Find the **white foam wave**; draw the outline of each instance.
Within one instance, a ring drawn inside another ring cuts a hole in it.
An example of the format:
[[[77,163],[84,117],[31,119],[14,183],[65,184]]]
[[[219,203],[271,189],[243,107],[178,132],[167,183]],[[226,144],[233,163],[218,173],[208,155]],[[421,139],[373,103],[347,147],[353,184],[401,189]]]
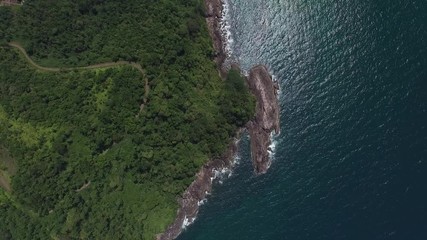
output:
[[[236,154],[233,160],[232,165],[233,166],[240,164],[241,157],[240,156]]]
[[[226,167],[224,168],[218,169],[214,169],[213,172],[214,172],[214,176],[213,179],[218,179],[220,183],[221,183],[223,179],[230,177],[232,175],[232,171],[231,168]]]
[[[198,206],[201,206],[207,202],[207,199],[205,198],[199,201],[198,202]]]
[[[215,181],[213,180],[218,180],[218,183],[222,184],[224,180],[231,177],[233,173],[233,169],[235,166],[236,165],[240,163],[241,156],[240,158],[240,156],[236,154],[233,158],[233,160],[231,163],[229,167],[225,167],[217,169],[213,169],[212,171],[213,173],[213,177],[210,178],[211,182]]]
[[[270,132],[270,136],[271,142],[269,146],[268,145],[268,150],[269,156],[271,160],[274,160],[274,158],[276,151],[276,147],[278,142],[276,138],[277,135],[275,135],[274,130],[271,134]]]
[[[229,59],[232,54],[232,45],[234,41],[232,37],[231,29],[231,25],[229,24],[230,14],[230,6],[228,2],[228,0],[223,0],[222,3],[223,3],[222,7],[223,7],[222,13],[222,17],[220,23],[220,29],[223,35],[225,41],[224,42],[224,50],[227,57]]]
[[[187,227],[193,223],[196,219],[196,217],[190,218],[189,219],[186,215],[184,218],[184,220],[181,227],[182,229],[186,229],[186,227]]]

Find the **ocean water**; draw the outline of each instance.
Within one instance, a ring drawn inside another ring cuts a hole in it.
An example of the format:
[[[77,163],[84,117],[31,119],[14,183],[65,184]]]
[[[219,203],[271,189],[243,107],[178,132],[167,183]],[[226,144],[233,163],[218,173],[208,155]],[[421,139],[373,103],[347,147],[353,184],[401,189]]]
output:
[[[401,240],[427,240],[427,0],[229,0],[228,22],[230,29],[232,57],[246,70],[255,64],[266,64],[280,84],[281,134],[275,139],[276,147],[271,168],[267,174],[257,177],[253,175],[247,136],[241,140],[240,161],[230,178],[216,185],[194,224],[187,228],[178,240],[317,240],[353,239],[358,240],[396,239]]]

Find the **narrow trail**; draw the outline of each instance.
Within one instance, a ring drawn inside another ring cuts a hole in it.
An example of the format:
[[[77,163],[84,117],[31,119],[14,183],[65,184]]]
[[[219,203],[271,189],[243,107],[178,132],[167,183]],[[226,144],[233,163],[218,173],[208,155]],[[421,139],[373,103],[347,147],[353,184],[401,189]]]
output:
[[[91,181],[88,182],[84,184],[83,185],[83,186],[76,190],[75,191],[75,192],[79,192],[86,189],[87,188],[91,185]]]
[[[10,192],[11,190],[10,182],[7,179],[3,174],[4,173],[0,172],[0,188],[3,188],[5,191]]]
[[[148,102],[148,96],[150,89],[149,85],[148,80],[145,76],[145,73],[142,67],[139,63],[133,62],[124,61],[110,62],[95,64],[87,66],[81,67],[68,67],[62,68],[48,67],[44,67],[39,65],[35,62],[31,58],[26,51],[19,43],[15,42],[9,42],[8,45],[19,50],[23,54],[25,58],[31,66],[41,71],[50,72],[72,71],[77,70],[92,70],[106,68],[110,68],[122,66],[130,66],[139,71],[144,77],[145,84],[144,89],[144,93],[143,104],[141,107],[141,111],[144,105]]]

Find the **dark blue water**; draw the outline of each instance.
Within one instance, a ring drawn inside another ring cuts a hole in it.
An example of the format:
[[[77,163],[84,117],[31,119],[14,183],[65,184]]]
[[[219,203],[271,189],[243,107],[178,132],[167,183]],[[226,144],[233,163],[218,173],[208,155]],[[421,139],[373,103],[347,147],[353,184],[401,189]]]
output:
[[[180,240],[233,240],[320,239],[324,240],[345,239],[365,240],[378,239],[427,240],[427,0],[292,0],[229,0],[233,55],[245,69],[257,63],[267,64],[280,83],[282,89],[280,97],[282,132],[277,139],[274,161],[268,174],[258,177],[253,176],[249,157],[247,140],[242,141],[241,160],[232,177],[214,188],[213,194],[202,208],[196,222],[181,235]]]

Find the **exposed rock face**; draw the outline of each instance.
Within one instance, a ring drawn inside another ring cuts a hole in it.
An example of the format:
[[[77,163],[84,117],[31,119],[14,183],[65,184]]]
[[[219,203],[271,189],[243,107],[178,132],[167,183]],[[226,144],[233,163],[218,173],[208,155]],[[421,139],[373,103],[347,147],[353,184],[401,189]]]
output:
[[[257,174],[261,174],[266,173],[271,163],[269,156],[269,146],[271,143],[270,136],[272,132],[279,133],[280,129],[279,122],[279,108],[277,98],[278,85],[274,83],[266,67],[262,65],[259,65],[252,68],[249,73],[248,81],[249,88],[255,96],[257,101],[256,106],[256,115],[254,119],[247,123],[246,127],[248,130],[250,135],[251,149],[251,153],[254,169]]]
[[[206,18],[207,23],[210,35],[213,41],[214,48],[215,52],[215,61],[217,65],[220,72],[221,77],[225,78],[226,74],[226,68],[225,70],[223,64],[227,56],[225,49],[225,44],[224,35],[222,31],[221,27],[223,8],[223,0],[205,0]]]

